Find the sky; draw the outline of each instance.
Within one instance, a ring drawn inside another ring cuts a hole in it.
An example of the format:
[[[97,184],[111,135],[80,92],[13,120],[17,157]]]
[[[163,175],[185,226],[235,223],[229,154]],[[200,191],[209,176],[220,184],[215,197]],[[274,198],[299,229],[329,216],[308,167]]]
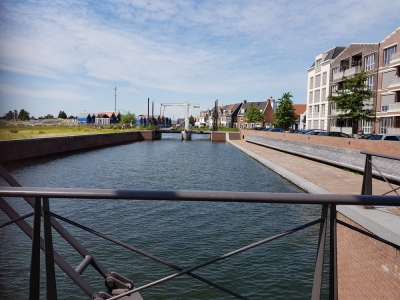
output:
[[[253,102],[264,101],[270,97],[278,100],[285,92],[291,92],[293,103],[306,104],[307,72],[317,55],[336,46],[346,46],[352,43],[379,43],[400,26],[400,0],[381,5],[375,0],[354,1],[350,0],[291,0],[248,0],[244,1],[228,0],[110,0],[106,1],[88,0],[31,0],[0,0],[0,117],[9,111],[24,109],[36,118],[50,114],[56,117],[60,111],[73,116],[86,112],[114,111],[115,105],[115,86],[117,87],[116,106],[123,113],[129,111],[136,114],[147,114],[149,98],[151,115],[154,100],[154,114],[162,113],[175,119],[185,116],[184,106],[168,106],[161,110],[161,103],[198,104],[201,108],[189,108],[189,115],[195,116],[202,110],[212,108],[217,98],[219,106],[248,101]]]

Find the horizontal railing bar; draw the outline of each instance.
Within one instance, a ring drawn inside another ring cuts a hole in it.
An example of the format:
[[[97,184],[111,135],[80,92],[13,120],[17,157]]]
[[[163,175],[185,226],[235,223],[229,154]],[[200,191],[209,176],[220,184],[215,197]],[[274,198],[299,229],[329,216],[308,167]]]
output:
[[[275,193],[253,192],[210,191],[160,190],[129,190],[107,189],[94,189],[27,187],[0,187],[0,196],[13,197],[38,197],[61,198],[92,199],[109,199],[144,200],[171,200],[188,201],[239,202],[262,203],[282,203],[305,204],[327,204],[350,205],[369,205],[396,206],[400,205],[400,196],[366,195],[310,194],[296,193]]]
[[[387,158],[389,159],[400,160],[400,156],[391,155],[374,152],[366,151],[360,151],[361,154],[364,154],[378,157]]]

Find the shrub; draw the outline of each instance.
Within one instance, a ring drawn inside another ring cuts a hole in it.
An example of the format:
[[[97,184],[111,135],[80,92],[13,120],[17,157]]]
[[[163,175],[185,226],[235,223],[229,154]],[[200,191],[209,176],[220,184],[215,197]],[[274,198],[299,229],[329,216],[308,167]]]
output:
[[[45,134],[45,131],[41,130],[40,131],[39,129],[38,134]]]
[[[8,131],[11,133],[16,133],[20,132],[16,129],[12,129]]]

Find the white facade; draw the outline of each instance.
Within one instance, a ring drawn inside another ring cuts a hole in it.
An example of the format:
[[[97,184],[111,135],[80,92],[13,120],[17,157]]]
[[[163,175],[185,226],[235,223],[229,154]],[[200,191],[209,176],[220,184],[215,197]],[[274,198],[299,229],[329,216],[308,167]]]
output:
[[[329,87],[331,72],[331,62],[336,55],[342,51],[343,47],[336,47],[316,56],[314,65],[308,69],[307,94],[306,129],[319,129],[328,130],[328,109],[329,107],[327,98],[329,95]]]

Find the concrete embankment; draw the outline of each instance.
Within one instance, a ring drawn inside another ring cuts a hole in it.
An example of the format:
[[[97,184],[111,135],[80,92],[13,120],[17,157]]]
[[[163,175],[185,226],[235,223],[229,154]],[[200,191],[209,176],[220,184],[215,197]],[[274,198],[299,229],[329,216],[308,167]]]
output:
[[[153,140],[161,138],[161,134],[159,134],[154,131],[130,131],[130,132],[103,134],[87,135],[82,135],[62,137],[32,139],[1,141],[0,144],[0,163],[36,157],[79,150],[118,144],[144,140]]]

